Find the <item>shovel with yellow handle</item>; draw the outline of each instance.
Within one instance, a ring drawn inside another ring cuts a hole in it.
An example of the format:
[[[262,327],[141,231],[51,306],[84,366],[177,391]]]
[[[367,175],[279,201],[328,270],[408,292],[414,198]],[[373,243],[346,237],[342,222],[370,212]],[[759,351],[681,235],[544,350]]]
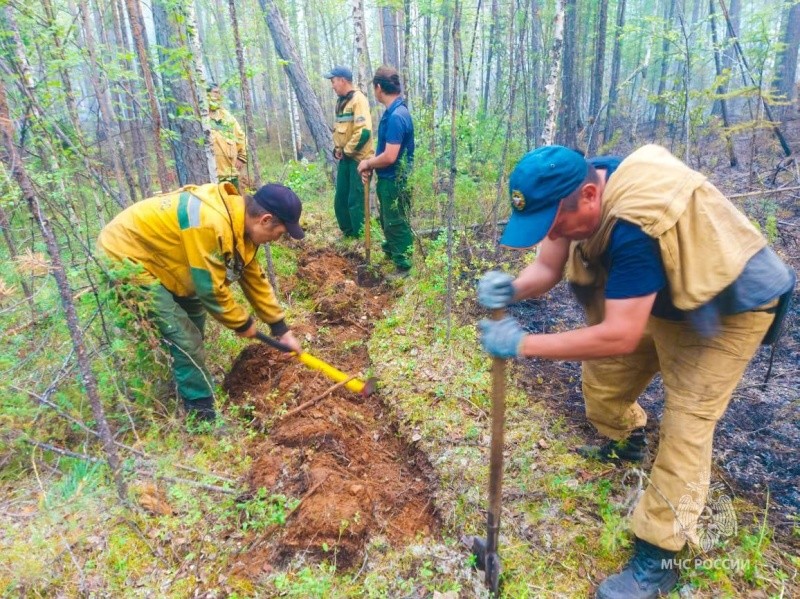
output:
[[[256,339],[282,352],[291,354],[295,357],[303,364],[313,370],[319,371],[328,378],[333,381],[339,383],[345,382],[344,386],[349,390],[367,397],[376,391],[377,379],[371,377],[365,381],[352,377],[320,359],[306,352],[297,353],[288,346],[273,338],[261,332],[256,332]]]

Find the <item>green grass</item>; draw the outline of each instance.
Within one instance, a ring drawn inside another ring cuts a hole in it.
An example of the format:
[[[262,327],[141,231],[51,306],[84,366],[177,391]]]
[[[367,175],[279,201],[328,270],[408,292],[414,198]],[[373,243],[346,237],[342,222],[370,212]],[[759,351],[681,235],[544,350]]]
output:
[[[485,534],[491,397],[490,360],[478,348],[473,295],[477,274],[491,267],[514,272],[533,259],[533,253],[494,257],[494,244],[458,235],[459,258],[454,265],[454,308],[448,337],[445,308],[447,260],[445,236],[425,241],[426,259],[418,251],[413,276],[395,287],[397,297],[366,342],[389,417],[399,424],[399,434],[425,451],[439,481],[434,500],[443,525],[440,537],[393,548],[380,534],[369,540],[363,569],[337,570],[333,551],[322,565],[296,560],[283,571],[267,571],[253,580],[228,575],[248,534],[283,525],[297,499],[261,491],[248,499],[206,490],[173,480],[181,477],[230,488],[234,485],[180,470],[176,463],[241,481],[252,464],[252,447],[264,438],[244,426],[250,417],[246,405],[232,405],[220,391],[220,404],[232,435],[188,434],[177,414],[164,353],[153,353],[148,336],[131,334],[124,316],[107,303],[102,308],[112,345],[107,348],[92,293],[80,296],[78,305],[106,409],[121,440],[155,456],[152,466],[173,514],[157,516],[118,504],[106,468],[82,461],[45,454],[16,439],[20,434],[98,456],[102,451],[92,439],[31,398],[26,389],[42,394],[52,380],[61,377],[49,401],[90,424],[93,417],[75,370],[63,372],[70,345],[51,278],[35,278],[37,311],[44,315],[38,325],[6,339],[0,350],[0,372],[19,389],[5,387],[0,415],[0,482],[3,486],[0,519],[0,593],[5,596],[134,596],[144,589],[166,597],[189,597],[200,591],[233,597],[398,597],[456,591],[469,598],[483,592],[482,576],[469,568],[469,552],[459,543],[462,534]],[[624,564],[631,548],[627,524],[630,486],[620,470],[609,473],[570,450],[581,441],[564,416],[547,403],[551,382],[543,375],[528,395],[516,382],[519,373],[511,366],[507,394],[505,488],[511,498],[504,502],[501,539],[505,597],[558,597],[586,595],[598,581]],[[793,595],[800,561],[764,524],[763,509],[738,500],[739,534],[711,555],[741,560],[746,566],[737,571],[714,563],[683,573],[682,582],[696,598]],[[295,163],[285,167],[272,160],[264,164],[266,179],[290,181],[304,200],[303,223],[310,235],[303,245],[274,244],[273,257],[279,281],[296,274],[303,247],[361,252],[360,242],[341,242],[332,214],[332,190],[319,166]],[[492,177],[478,177],[465,156],[456,185],[460,224],[482,221],[495,197]],[[214,370],[224,372],[248,342],[210,322],[206,347]],[[433,164],[420,151],[414,214],[441,217],[443,196],[432,193]],[[290,322],[302,322],[315,307],[301,280],[292,293],[282,295]],[[482,143],[496,144],[485,125],[464,132],[478,155]],[[124,451],[134,502],[151,479],[132,477],[135,459]],[[0,278],[13,283],[20,276],[7,261],[0,261]],[[22,325],[29,318],[23,307],[11,313],[10,326]],[[84,284],[80,267],[70,274],[77,287]],[[320,343],[327,341],[324,327],[317,331]],[[362,342],[352,342],[339,349],[346,352]]]

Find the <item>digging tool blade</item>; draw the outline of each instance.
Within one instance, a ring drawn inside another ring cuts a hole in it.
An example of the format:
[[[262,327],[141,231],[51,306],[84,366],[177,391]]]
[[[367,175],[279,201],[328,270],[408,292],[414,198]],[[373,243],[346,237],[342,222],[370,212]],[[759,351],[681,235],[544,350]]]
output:
[[[504,359],[495,357],[492,362],[492,418],[489,491],[489,508],[487,514],[487,535],[485,540],[479,537],[471,537],[471,548],[476,567],[485,573],[484,581],[493,596],[497,598],[499,591],[499,579],[502,567],[498,551],[502,488],[505,407],[505,370],[506,364]],[[504,310],[494,310],[491,317],[496,321],[504,317]]]
[[[320,372],[330,379],[338,383],[343,383],[346,388],[365,397],[367,397],[376,391],[377,381],[375,378],[370,378],[365,381],[352,377],[320,359],[313,356],[306,352],[298,354],[285,344],[259,331],[256,334],[256,338],[260,341],[282,352],[291,354],[307,367]]]

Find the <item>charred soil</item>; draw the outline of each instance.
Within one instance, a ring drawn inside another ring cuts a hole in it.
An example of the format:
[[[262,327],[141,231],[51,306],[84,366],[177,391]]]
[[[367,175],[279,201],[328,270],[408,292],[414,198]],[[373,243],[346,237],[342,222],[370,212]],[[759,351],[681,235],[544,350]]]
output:
[[[285,527],[272,526],[253,536],[233,567],[238,574],[255,577],[300,556],[317,561],[325,559],[345,568],[358,564],[369,538],[380,535],[395,543],[407,542],[419,535],[436,535],[440,527],[432,499],[436,480],[426,456],[402,439],[378,393],[366,398],[342,388],[330,390],[334,383],[268,346],[254,344],[246,348],[237,358],[224,384],[232,403],[241,406],[253,426],[266,434],[250,446],[253,462],[248,483],[254,494],[259,488],[299,499],[297,506],[288,513]],[[381,317],[385,306],[393,299],[387,287],[363,289],[356,286],[356,263],[329,251],[312,251],[301,256],[297,274],[285,284],[283,292],[312,300],[314,311],[313,319],[293,329],[313,354],[349,374],[365,373],[369,365],[366,343],[373,322]],[[311,400],[318,400],[295,414],[291,410]]]

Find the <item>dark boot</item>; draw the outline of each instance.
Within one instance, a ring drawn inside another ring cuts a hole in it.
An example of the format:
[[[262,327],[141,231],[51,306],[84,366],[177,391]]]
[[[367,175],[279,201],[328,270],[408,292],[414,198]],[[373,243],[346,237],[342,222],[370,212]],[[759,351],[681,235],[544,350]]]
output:
[[[663,549],[637,538],[634,547],[634,555],[622,571],[609,577],[601,583],[596,592],[595,599],[654,599],[662,595],[666,595],[676,586],[679,576],[673,561],[677,552]]]
[[[627,439],[616,441],[610,441],[601,446],[583,446],[577,449],[578,453],[584,457],[595,459],[605,462],[609,462],[618,463],[622,461],[642,462],[647,453],[647,440],[644,428],[638,428],[633,431]]]
[[[183,399],[184,407],[186,411],[188,421],[193,421],[196,423],[204,422],[213,423],[216,419],[216,412],[214,406],[214,401],[213,397],[205,397],[194,400],[189,400]]]

